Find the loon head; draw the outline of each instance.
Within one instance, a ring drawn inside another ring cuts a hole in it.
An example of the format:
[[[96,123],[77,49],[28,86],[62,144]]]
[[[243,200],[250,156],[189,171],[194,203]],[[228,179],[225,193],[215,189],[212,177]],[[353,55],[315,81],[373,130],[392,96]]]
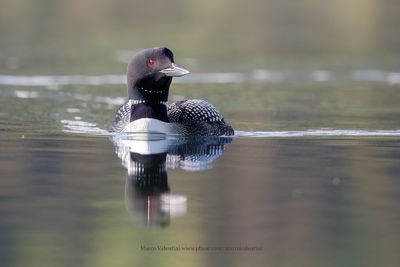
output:
[[[155,48],[150,48],[139,51],[133,58],[129,64],[127,70],[127,85],[128,97],[129,99],[140,100],[151,102],[167,101],[169,91],[169,87],[172,81],[172,77],[176,77],[185,75],[189,73],[189,71],[181,67],[177,66],[174,62],[174,55],[170,49],[163,47],[159,47]]]

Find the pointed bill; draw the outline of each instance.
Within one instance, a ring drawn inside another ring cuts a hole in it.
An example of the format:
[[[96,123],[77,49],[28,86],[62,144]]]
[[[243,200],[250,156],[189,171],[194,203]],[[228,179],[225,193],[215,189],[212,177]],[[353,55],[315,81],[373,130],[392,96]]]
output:
[[[183,76],[190,73],[189,71],[181,67],[176,65],[175,63],[172,63],[171,66],[168,67],[159,71],[167,76],[172,77],[178,77]]]

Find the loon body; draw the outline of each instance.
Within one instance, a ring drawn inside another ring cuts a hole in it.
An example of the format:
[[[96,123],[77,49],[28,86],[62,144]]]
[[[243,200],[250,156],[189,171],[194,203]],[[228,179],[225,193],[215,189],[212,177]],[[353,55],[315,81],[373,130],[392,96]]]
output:
[[[190,72],[185,69],[175,65],[172,51],[167,48],[151,48],[143,50],[136,54],[129,64],[127,72],[128,101],[123,105],[119,109],[110,128],[110,132],[131,132],[158,133],[197,136],[218,136],[225,135],[229,136],[234,134],[234,130],[224,119],[217,109],[211,104],[203,100],[194,99],[176,102],[168,105],[168,101],[169,87],[172,81],[172,77],[184,76]]]

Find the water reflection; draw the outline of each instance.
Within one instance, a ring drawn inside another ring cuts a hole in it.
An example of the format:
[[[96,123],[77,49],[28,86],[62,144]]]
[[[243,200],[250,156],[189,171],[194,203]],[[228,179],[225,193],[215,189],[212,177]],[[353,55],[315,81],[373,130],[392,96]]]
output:
[[[177,138],[167,137],[163,135],[150,135],[130,134],[128,135],[122,135],[112,136],[111,139],[115,146],[116,153],[122,161],[122,165],[127,169],[125,187],[125,202],[128,213],[134,218],[141,218],[141,221],[148,226],[165,227],[169,225],[172,218],[185,215],[187,211],[187,197],[179,193],[172,193],[168,181],[167,169],[179,169],[187,171],[202,171],[212,168],[213,161],[222,155],[225,145],[231,142],[232,138],[213,137],[203,138]]]

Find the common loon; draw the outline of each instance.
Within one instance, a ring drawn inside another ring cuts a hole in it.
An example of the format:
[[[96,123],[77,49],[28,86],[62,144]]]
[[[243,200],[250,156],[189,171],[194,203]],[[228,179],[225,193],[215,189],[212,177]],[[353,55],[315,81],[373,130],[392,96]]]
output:
[[[177,77],[185,75],[190,72],[174,63],[174,55],[170,49],[163,47],[143,49],[135,55],[129,64],[127,70],[127,85],[128,101],[120,107],[109,130],[111,132],[136,132],[173,134],[195,136],[230,136],[234,135],[234,130],[213,105],[203,100],[195,99],[180,101],[168,105],[168,100],[169,88],[173,77]]]

